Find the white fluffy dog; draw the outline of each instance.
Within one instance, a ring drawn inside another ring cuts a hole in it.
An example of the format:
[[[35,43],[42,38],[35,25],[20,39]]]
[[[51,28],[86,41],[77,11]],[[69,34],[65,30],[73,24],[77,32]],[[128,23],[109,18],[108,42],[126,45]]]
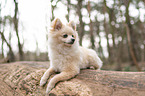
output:
[[[48,84],[47,88],[46,93],[49,93],[54,87],[57,82],[67,80],[73,77],[78,74],[79,74],[80,70],[81,69],[86,68],[92,66],[96,69],[100,69],[102,66],[102,62],[98,56],[97,55],[95,51],[91,49],[87,49],[80,46],[79,45],[78,39],[78,35],[76,31],[76,27],[74,23],[75,22],[71,22],[67,24],[69,25],[65,25],[59,20],[61,19],[55,19],[52,24],[52,28],[49,33],[49,51],[50,65],[49,69],[45,72],[40,81],[40,86],[43,86],[47,81],[51,74],[55,72],[60,72],[60,74],[58,74],[53,77]]]

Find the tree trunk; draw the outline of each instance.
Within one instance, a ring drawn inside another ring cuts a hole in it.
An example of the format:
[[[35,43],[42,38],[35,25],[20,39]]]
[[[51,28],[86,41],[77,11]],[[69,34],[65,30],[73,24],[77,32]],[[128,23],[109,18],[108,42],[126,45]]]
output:
[[[1,49],[2,51],[2,58],[4,58],[4,45],[3,47],[4,43],[4,40],[2,39]]]
[[[2,8],[0,3],[0,32],[2,29],[2,21],[1,10]],[[1,49],[2,53],[0,54],[2,54],[2,58],[4,58],[4,49],[3,48],[4,40],[2,39]]]
[[[2,39],[7,45],[9,49],[8,58],[10,61],[15,61],[15,57],[11,46],[7,41],[3,33],[1,31],[0,34]]]
[[[103,49],[101,44],[102,40],[101,42],[100,29],[100,24],[98,20],[97,19],[97,18],[94,19],[96,20],[95,24],[96,28],[95,26],[96,31],[95,29],[97,36],[98,34],[99,40],[99,46],[98,51],[99,55],[101,58],[105,59],[104,52],[103,54]]]
[[[141,54],[140,53],[141,59],[141,61],[144,62],[145,60],[145,43],[144,45],[145,38],[145,34],[144,29],[145,31],[144,23],[139,20],[137,24],[142,33],[140,35],[141,39],[140,37],[142,43]]]
[[[112,22],[116,23],[115,22],[113,19],[116,17],[113,17],[113,9],[111,9],[107,6],[106,1],[107,0],[104,0],[104,2],[105,8],[109,16],[109,22],[110,28],[110,32],[112,36],[113,46],[114,50],[116,48],[115,39],[114,30],[115,32],[114,27],[114,25],[113,27]],[[115,53],[114,51],[113,53]]]
[[[67,81],[57,83],[57,84],[54,89],[50,92],[50,96],[67,96],[95,96],[144,96],[145,92],[145,72],[127,72],[107,71],[102,71],[104,70],[99,71],[88,69],[84,70],[81,70],[80,74],[79,74],[73,78]],[[43,88],[39,86],[39,81],[43,74],[49,66],[49,62],[28,62],[24,61],[22,62],[18,62],[6,64],[0,64],[0,84],[1,82],[0,91],[0,96],[44,96],[45,94],[46,87],[47,83]]]
[[[67,0],[67,5],[66,3],[68,15],[67,13],[66,17],[67,21],[69,22],[70,9],[71,7],[70,8],[71,3],[70,0]]]
[[[21,57],[18,59],[23,60],[24,58],[23,49],[21,44],[20,41],[18,30],[18,4],[16,0],[14,0],[15,6],[14,20],[14,27],[18,41],[19,57]]]
[[[54,11],[57,6],[57,4],[60,0],[56,0],[58,1],[52,0],[51,1],[51,20],[52,22],[55,18],[54,13]],[[55,5],[52,5],[52,2],[55,1],[56,3]]]
[[[126,23],[130,31],[130,39],[132,44],[132,50],[133,50],[135,57],[135,58],[137,60],[138,58],[137,58],[137,52],[136,52],[135,47],[136,45],[139,45],[137,43],[136,35],[134,34],[134,31],[133,31],[133,26],[131,25],[131,23],[130,23],[130,16],[129,16],[129,6],[130,6],[130,2],[131,2],[131,0],[124,0],[124,3],[126,7],[126,13],[125,13]],[[130,56],[131,56],[131,53],[130,53]],[[134,62],[133,62],[134,63]],[[134,65],[135,65],[135,64]]]
[[[79,17],[79,24],[78,29],[79,39],[79,43],[82,47],[82,42],[84,34],[84,23],[82,19],[83,15],[82,17],[82,11],[81,10],[83,5],[82,4],[83,0],[78,0],[77,7],[76,5],[77,9],[77,13]]]
[[[106,20],[106,18],[104,18],[104,22],[103,26],[104,28],[105,34],[107,41],[107,45],[108,57],[108,63],[110,64],[112,62],[112,58],[111,60],[112,56],[111,54],[112,54],[109,42],[108,34],[109,34],[107,25]]]
[[[91,18],[91,8],[90,1],[88,1],[87,9],[89,14],[90,24],[89,22],[90,31],[90,35],[91,47],[93,50],[95,48],[95,44],[94,35],[93,30],[94,32],[93,28],[93,24]]]
[[[112,38],[111,38],[113,42],[112,46],[113,44],[113,47],[111,47],[111,53],[112,51],[111,58],[112,63],[116,63],[117,61],[117,53],[116,55],[117,51],[115,41],[115,35],[116,31],[115,24],[116,20],[114,12],[114,7],[115,3],[114,1],[113,8],[109,8],[107,5],[106,0],[104,0],[105,12],[106,10],[109,16],[109,24],[110,28],[111,29],[107,30],[112,36]],[[114,24],[115,25],[112,24],[113,22]]]
[[[130,32],[129,28],[127,24],[125,24],[127,35],[128,43],[129,49],[131,56],[132,59],[134,64],[135,64],[138,71],[141,71],[141,69],[138,64],[136,59],[135,55],[132,44],[131,39]]]

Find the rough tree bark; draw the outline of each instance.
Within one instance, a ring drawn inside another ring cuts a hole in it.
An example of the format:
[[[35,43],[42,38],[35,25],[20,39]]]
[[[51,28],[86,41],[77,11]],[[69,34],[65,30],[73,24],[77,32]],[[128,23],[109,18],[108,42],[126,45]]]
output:
[[[99,71],[88,69],[84,70],[81,70],[80,75],[79,73],[76,77],[64,82],[59,82],[55,87],[50,93],[50,96],[67,96],[73,96],[71,95],[78,96],[144,96],[145,92],[145,72],[127,72],[107,71],[102,71],[104,70]],[[0,64],[0,96],[44,96],[45,94],[46,86],[43,88],[39,86],[39,82],[41,77],[46,70],[49,66],[49,62],[30,62],[22,61],[24,62],[19,62],[3,64]]]

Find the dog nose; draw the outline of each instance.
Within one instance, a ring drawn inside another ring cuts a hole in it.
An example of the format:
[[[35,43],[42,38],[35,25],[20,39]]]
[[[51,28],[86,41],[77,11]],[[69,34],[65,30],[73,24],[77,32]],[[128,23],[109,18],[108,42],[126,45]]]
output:
[[[74,43],[75,39],[74,38],[71,39]]]

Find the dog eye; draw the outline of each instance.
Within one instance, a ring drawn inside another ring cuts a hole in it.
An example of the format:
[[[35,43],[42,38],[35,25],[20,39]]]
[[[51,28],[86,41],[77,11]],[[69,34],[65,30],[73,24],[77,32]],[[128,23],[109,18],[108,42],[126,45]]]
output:
[[[63,34],[63,38],[67,38],[68,36],[66,33],[64,36]]]
[[[71,36],[74,37],[74,35]]]

